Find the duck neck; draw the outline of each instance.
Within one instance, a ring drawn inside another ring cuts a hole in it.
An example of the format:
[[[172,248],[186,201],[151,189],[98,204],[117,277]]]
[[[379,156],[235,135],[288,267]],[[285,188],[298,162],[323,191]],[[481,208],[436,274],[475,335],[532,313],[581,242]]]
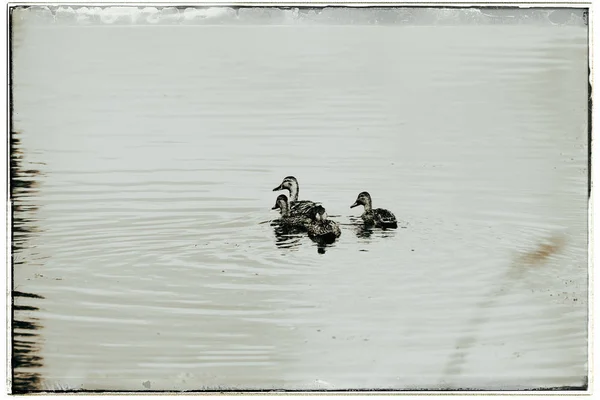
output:
[[[289,189],[290,195],[290,201],[294,202],[297,201],[298,201],[299,187],[297,183],[295,182],[294,182]]]
[[[372,204],[371,199],[367,199],[364,204],[364,208],[365,212],[369,212],[372,211]]]
[[[290,215],[290,211],[289,204],[286,202],[282,202],[279,204],[281,211],[281,216],[284,217],[289,217]]]

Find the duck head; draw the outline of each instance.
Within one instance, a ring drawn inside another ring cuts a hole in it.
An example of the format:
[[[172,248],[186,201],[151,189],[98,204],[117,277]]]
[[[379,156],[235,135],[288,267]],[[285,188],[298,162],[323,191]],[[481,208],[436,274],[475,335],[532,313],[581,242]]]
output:
[[[290,195],[291,201],[297,201],[298,199],[299,187],[297,179],[293,176],[288,176],[283,179],[281,184],[277,187],[272,190],[275,191],[288,190]]]
[[[353,208],[360,205],[363,205],[366,211],[370,210],[372,206],[372,202],[370,194],[367,192],[361,192],[358,196],[354,204],[351,205],[350,208]]]
[[[287,196],[282,194],[277,197],[275,204],[272,208],[272,210],[276,210],[279,209],[282,216],[288,216],[289,214],[289,205]]]
[[[313,219],[316,221],[322,222],[327,221],[328,216],[326,211],[324,207],[320,205],[317,205],[313,210]]]

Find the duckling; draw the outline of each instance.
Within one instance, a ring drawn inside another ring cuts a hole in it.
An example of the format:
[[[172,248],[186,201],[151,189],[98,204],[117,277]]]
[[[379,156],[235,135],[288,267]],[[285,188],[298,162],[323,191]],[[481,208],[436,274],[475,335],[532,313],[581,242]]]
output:
[[[288,176],[283,179],[281,184],[277,187],[272,190],[274,191],[289,190],[291,208],[290,209],[290,214],[293,216],[297,216],[302,215],[307,216],[311,214],[311,210],[317,205],[317,203],[307,200],[298,201],[299,187],[297,179],[293,176]]]
[[[341,236],[341,231],[338,223],[328,219],[326,211],[324,207],[320,205],[316,205],[311,211],[311,221],[307,227],[309,236],[317,241],[328,242],[332,242],[336,239]]]
[[[353,208],[360,205],[364,205],[364,212],[361,216],[365,224],[372,225],[383,228],[397,228],[397,220],[393,213],[388,210],[380,208],[374,209],[372,207],[372,202],[370,194],[367,192],[361,192],[358,196],[356,202],[349,208]]]
[[[277,197],[275,204],[272,208],[272,210],[280,209],[281,218],[277,221],[279,225],[288,228],[298,228],[306,230],[307,226],[311,223],[311,219],[306,216],[292,216],[290,213],[290,207],[287,196],[282,194]]]

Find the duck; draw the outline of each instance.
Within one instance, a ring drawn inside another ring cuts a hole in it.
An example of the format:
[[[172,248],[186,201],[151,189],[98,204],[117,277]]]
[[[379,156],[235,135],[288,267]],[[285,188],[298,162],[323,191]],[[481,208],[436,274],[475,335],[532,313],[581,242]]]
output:
[[[288,190],[290,198],[290,214],[293,216],[309,216],[315,213],[311,210],[318,204],[314,202],[307,200],[298,200],[299,191],[299,187],[297,179],[293,176],[288,176],[283,179],[281,184],[277,187],[272,190],[275,191]]]
[[[282,194],[277,197],[275,204],[272,208],[273,211],[279,209],[281,217],[278,221],[277,219],[277,224],[285,228],[298,228],[302,230],[306,230],[311,221],[310,217],[302,215],[293,216],[290,212],[290,205],[287,196]]]
[[[372,207],[372,200],[370,195],[367,191],[359,193],[359,194],[355,202],[349,208],[353,208],[360,205],[364,205],[364,212],[361,216],[365,224],[372,225],[382,228],[397,228],[397,221],[395,215],[389,210],[380,208],[374,209]]]
[[[326,211],[324,207],[320,205],[316,205],[311,211],[311,215],[310,222],[307,227],[309,237],[317,241],[328,242],[332,242],[341,236],[341,230],[338,223],[329,219]]]

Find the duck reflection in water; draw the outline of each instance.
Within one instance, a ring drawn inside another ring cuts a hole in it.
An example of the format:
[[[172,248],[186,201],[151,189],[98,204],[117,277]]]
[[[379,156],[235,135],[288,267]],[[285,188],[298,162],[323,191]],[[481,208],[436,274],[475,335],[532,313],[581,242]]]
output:
[[[275,243],[277,247],[289,249],[294,248],[300,246],[303,235],[304,237],[303,232],[299,232],[297,229],[279,225],[273,222],[275,238]]]
[[[351,225],[354,229],[355,233],[357,237],[362,239],[366,239],[371,237],[373,233],[373,226],[364,223],[364,221],[359,217],[350,217]]]
[[[299,247],[302,243],[302,239],[306,237],[306,230],[302,231],[296,228],[278,225],[274,220],[271,225],[274,227],[275,241],[276,246],[283,249],[294,249]],[[319,254],[325,254],[327,248],[332,246],[332,243],[324,243],[314,238],[310,239],[315,243]]]
[[[396,233],[396,229],[376,229],[374,225],[364,223],[361,217],[350,217],[350,226],[352,226],[357,237],[361,239],[368,239],[372,238],[374,233],[376,237],[383,238],[394,237]],[[401,228],[405,228],[403,225]]]

